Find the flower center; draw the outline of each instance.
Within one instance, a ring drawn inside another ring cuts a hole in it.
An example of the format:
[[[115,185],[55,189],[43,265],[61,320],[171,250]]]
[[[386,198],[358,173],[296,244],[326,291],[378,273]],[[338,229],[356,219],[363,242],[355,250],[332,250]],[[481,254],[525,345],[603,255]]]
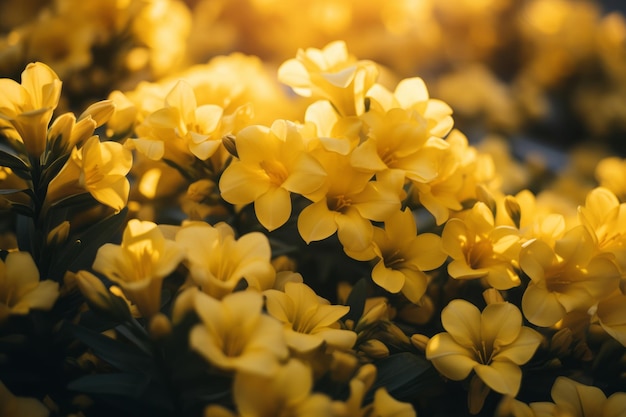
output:
[[[261,168],[265,171],[269,178],[272,183],[279,186],[282,185],[288,176],[288,172],[284,165],[280,161],[272,160],[265,160],[260,163]]]
[[[329,197],[328,202],[328,206],[329,210],[340,212],[342,213],[348,208],[352,205],[352,199],[345,195],[340,195],[333,197]]]

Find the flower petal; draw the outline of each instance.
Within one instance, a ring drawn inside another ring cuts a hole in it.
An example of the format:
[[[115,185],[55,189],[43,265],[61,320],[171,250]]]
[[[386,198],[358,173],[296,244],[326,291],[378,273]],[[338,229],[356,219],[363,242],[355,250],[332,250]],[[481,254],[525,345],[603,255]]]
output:
[[[476,373],[484,383],[496,392],[506,395],[516,396],[519,390],[521,383],[522,372],[518,365],[508,362],[500,362],[496,361],[491,363],[490,365],[477,365],[474,369]]]

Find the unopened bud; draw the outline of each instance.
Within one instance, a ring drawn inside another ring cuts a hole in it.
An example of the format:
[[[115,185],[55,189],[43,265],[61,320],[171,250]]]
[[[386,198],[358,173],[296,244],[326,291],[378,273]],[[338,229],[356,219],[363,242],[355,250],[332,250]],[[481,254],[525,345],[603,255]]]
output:
[[[412,304],[408,304],[401,309],[398,314],[399,318],[412,324],[421,325],[426,324],[432,318],[434,311],[434,305],[431,298],[428,296],[423,296],[420,305]]]
[[[295,260],[285,255],[280,255],[271,261],[272,265],[277,272],[286,271],[296,271],[297,267]]]
[[[553,352],[558,356],[564,356],[569,354],[572,350],[573,336],[572,331],[566,327],[561,329],[554,334],[551,339],[550,347]]]
[[[515,225],[518,229],[520,228],[521,214],[521,208],[516,198],[512,196],[506,196],[504,200],[504,206],[507,213]]]
[[[109,120],[115,111],[115,105],[112,100],[102,100],[91,105],[79,116],[78,120],[81,120],[85,118],[90,117],[96,122],[96,127],[100,127]]]
[[[47,237],[46,242],[48,246],[56,246],[65,243],[69,235],[70,227],[70,222],[66,220],[61,223],[54,228],[48,233]]]
[[[358,360],[356,356],[352,354],[337,350],[332,352],[332,359],[330,372],[333,380],[343,382],[347,382],[353,376],[358,365]]]
[[[424,335],[420,334],[413,334],[410,339],[411,343],[414,347],[420,351],[425,352],[426,348],[427,345],[430,339],[430,338]]]
[[[88,271],[80,270],[75,275],[75,280],[81,293],[84,296],[91,306],[101,310],[108,310],[110,306],[109,297],[110,299],[109,291],[98,277]]]
[[[233,156],[237,158],[239,158],[237,149],[236,144],[236,139],[234,135],[229,134],[222,137],[222,143],[227,151]]]
[[[215,192],[215,184],[213,181],[206,179],[201,179],[189,185],[187,192],[187,198],[193,201],[197,202],[201,202],[205,200]]]
[[[487,305],[496,303],[500,303],[504,302],[504,299],[499,291],[493,288],[489,288],[483,292],[483,297]]]
[[[161,339],[167,336],[171,333],[172,329],[172,325],[170,319],[162,313],[157,313],[150,319],[149,326],[149,331],[152,338],[156,340]]]
[[[369,357],[375,359],[383,358],[389,356],[389,350],[387,346],[379,340],[375,339],[371,339],[359,345],[359,350],[365,353]]]
[[[489,209],[492,213],[495,218],[497,210],[497,204],[494,197],[490,190],[484,185],[481,184],[476,187],[476,191],[477,199],[485,204]]]

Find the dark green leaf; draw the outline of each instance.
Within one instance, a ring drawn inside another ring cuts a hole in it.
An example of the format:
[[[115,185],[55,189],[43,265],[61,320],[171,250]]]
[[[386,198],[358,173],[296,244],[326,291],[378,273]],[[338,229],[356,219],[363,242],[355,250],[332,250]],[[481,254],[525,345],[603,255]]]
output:
[[[27,180],[32,179],[31,173],[31,169],[25,161],[20,158],[5,151],[0,150],[0,166],[11,168],[12,171],[21,178]]]
[[[139,372],[146,374],[151,374],[155,372],[153,358],[131,344],[112,339],[97,332],[91,330],[84,327],[65,322],[64,326],[68,326],[70,331],[80,340],[92,349],[95,355],[119,370]]]
[[[135,373],[119,373],[117,374],[106,374],[86,375],[75,380],[68,384],[68,389],[79,392],[95,394],[109,394],[135,398],[139,398],[146,388],[149,382],[148,376]]]
[[[350,308],[350,310],[346,316],[344,316],[344,320],[352,320],[356,323],[363,314],[367,293],[368,280],[362,277],[353,287],[346,301],[347,304]]]
[[[402,352],[397,354],[391,355],[375,362],[378,371],[376,380],[368,396],[368,401],[372,400],[373,393],[380,387],[385,387],[392,396],[401,401],[405,401],[413,397],[419,392],[439,381],[438,375],[428,360],[418,355],[408,352]]]

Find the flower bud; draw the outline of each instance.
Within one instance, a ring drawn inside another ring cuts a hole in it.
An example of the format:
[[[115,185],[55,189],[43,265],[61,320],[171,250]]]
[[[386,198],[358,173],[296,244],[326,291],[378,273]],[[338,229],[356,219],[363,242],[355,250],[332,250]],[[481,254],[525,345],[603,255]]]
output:
[[[68,237],[70,229],[70,222],[66,220],[57,226],[50,231],[47,236],[46,242],[48,246],[56,246],[65,243]]]
[[[91,117],[96,123],[96,128],[101,126],[109,120],[115,111],[115,105],[112,100],[102,100],[91,105],[80,115],[78,119],[79,121],[85,118]]]
[[[356,356],[352,354],[337,350],[332,352],[332,359],[330,373],[331,371],[331,378],[336,381],[346,382],[353,376],[358,364],[358,360]]]
[[[521,214],[521,208],[518,201],[512,196],[506,196],[504,200],[504,206],[507,213],[515,225],[518,229],[520,228]]]
[[[375,339],[371,339],[359,345],[359,350],[366,354],[369,358],[378,359],[383,358],[389,356],[389,350],[387,346],[379,340]]]
[[[225,135],[222,139],[222,143],[227,151],[233,156],[237,158],[238,158],[238,153],[236,145],[236,140],[234,135]]]
[[[162,313],[157,313],[150,319],[149,326],[149,331],[152,338],[156,340],[164,338],[170,334],[172,330],[172,325],[170,319]]]
[[[411,336],[410,340],[412,345],[417,349],[422,352],[425,352],[426,348],[426,344],[427,345],[430,338],[424,335],[420,334],[415,334]]]
[[[483,292],[483,297],[487,305],[491,304],[504,302],[504,299],[499,291],[493,288],[489,288]]]
[[[190,200],[194,201],[199,203],[205,200],[215,192],[215,183],[207,179],[201,179],[189,185],[186,195]]]
[[[554,334],[551,339],[550,345],[550,349],[558,356],[565,356],[571,353],[573,340],[573,336],[572,331],[566,327],[561,329]]]

